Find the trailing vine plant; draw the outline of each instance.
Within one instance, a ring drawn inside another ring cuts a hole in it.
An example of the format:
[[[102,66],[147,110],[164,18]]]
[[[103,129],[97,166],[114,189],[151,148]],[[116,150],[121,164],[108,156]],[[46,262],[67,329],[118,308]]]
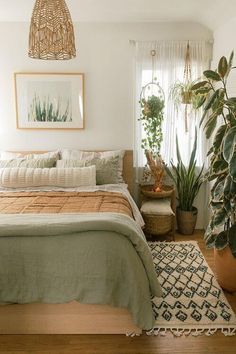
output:
[[[141,115],[140,119],[142,123],[146,136],[142,140],[141,146],[144,150],[148,150],[152,152],[153,157],[156,158],[160,153],[161,144],[163,140],[162,124],[164,117],[164,101],[162,98],[152,95],[146,99],[144,98],[141,99]]]
[[[145,150],[145,154],[147,159],[147,164],[150,168],[144,170],[144,179],[147,179],[151,175],[154,179],[154,183],[153,190],[159,193],[162,189],[162,181],[164,176],[165,170],[165,165],[162,159],[160,154],[161,144],[163,140],[162,125],[164,117],[164,94],[160,86],[156,82],[151,82],[143,88],[143,90],[141,94],[140,104],[141,106],[141,115],[139,120],[141,121],[144,129],[145,135],[141,142],[141,147]],[[145,91],[146,88],[151,89],[151,88],[156,91],[156,94],[151,94],[146,97],[142,95]]]

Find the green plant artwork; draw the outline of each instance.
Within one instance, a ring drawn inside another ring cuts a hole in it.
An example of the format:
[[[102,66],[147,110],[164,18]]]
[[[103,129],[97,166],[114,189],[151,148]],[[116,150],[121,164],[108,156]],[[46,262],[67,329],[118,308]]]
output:
[[[48,96],[41,97],[35,93],[32,101],[29,108],[28,117],[28,121],[35,122],[72,122],[71,101],[68,97],[67,103],[63,109],[62,100],[60,96],[56,99],[52,99]]]

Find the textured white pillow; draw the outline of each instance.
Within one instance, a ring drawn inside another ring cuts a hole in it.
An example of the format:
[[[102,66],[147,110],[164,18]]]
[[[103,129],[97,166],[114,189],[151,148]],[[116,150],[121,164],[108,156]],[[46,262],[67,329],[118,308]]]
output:
[[[0,187],[7,188],[19,188],[36,187],[45,186],[68,187],[75,187],[96,185],[96,170],[95,166],[88,166],[90,167],[72,168],[10,168],[0,169]]]
[[[73,150],[67,149],[63,149],[60,151],[61,159],[70,160],[86,160],[101,159],[108,158],[119,157],[119,161],[118,178],[119,183],[123,183],[124,182],[123,177],[123,160],[125,152],[124,150],[104,151],[105,152],[89,151]]]
[[[59,159],[59,151],[54,151],[45,153],[37,154],[29,154],[17,153],[5,151],[1,151],[0,154],[0,159],[3,160],[7,160],[19,158],[29,159],[33,159],[52,158]]]
[[[171,215],[175,215],[171,207],[171,202],[169,198],[166,198],[162,199],[156,199],[150,200],[143,202],[142,206],[141,207],[141,213],[147,214],[158,215],[166,215],[170,216]]]

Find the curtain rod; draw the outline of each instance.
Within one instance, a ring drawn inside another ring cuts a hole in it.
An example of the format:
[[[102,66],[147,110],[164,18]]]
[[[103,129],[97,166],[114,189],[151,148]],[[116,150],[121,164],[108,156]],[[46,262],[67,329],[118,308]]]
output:
[[[182,41],[182,42],[186,41],[186,42],[189,40],[173,40],[170,39],[166,40],[129,40],[129,42],[131,45],[135,45],[136,42],[169,42],[167,41],[172,42],[177,42]],[[210,45],[214,44],[214,40],[213,39],[205,40],[202,39],[198,40],[194,39],[194,40],[189,39],[191,40],[188,41],[193,42],[205,42]]]

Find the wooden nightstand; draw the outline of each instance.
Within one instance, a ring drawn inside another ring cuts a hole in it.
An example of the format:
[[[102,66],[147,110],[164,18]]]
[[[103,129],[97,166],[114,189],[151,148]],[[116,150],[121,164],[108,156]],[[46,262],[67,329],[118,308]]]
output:
[[[141,213],[143,217],[145,224],[145,228],[144,230],[147,237],[151,237],[153,235],[163,235],[170,236],[171,240],[175,240],[175,221],[176,203],[176,199],[175,190],[173,186],[163,186],[163,192],[152,192],[152,186],[140,186],[141,196]]]

